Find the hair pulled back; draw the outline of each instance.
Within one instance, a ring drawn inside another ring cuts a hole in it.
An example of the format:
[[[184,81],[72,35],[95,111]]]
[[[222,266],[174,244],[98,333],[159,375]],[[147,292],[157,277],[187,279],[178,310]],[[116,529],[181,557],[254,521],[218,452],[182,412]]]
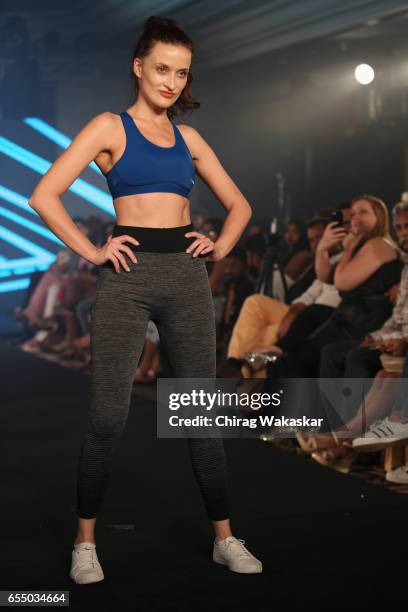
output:
[[[175,20],[158,16],[151,16],[144,22],[144,30],[141,36],[135,45],[131,62],[130,75],[134,83],[134,89],[136,99],[139,91],[138,79],[133,71],[133,62],[136,57],[143,58],[148,55],[156,42],[160,42],[181,45],[189,49],[193,56],[194,50],[193,40],[179,27]],[[200,103],[192,96],[192,86],[193,76],[190,69],[187,76],[187,82],[182,92],[174,104],[167,109],[167,114],[170,119],[180,114],[190,114],[195,109],[200,107]]]

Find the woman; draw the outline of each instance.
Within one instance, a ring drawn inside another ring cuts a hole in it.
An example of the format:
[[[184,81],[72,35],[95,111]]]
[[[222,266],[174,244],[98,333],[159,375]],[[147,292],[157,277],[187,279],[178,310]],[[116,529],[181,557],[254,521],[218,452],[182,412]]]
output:
[[[336,378],[342,376],[346,353],[356,346],[371,332],[379,328],[391,314],[393,306],[386,294],[390,287],[399,282],[402,266],[399,249],[389,235],[389,218],[387,208],[382,200],[373,196],[360,196],[353,199],[351,217],[351,232],[346,235],[344,228],[336,228],[329,224],[317,249],[316,260],[316,267],[319,280],[328,283],[333,282],[342,299],[340,303],[326,323],[319,328],[296,352],[285,353],[278,345],[270,348],[284,357],[281,367],[283,375],[297,377],[311,377]],[[338,263],[330,262],[330,249],[337,240],[342,240],[344,249]]]
[[[317,251],[317,273],[320,280],[327,282],[334,276],[334,283],[340,294],[342,301],[327,322],[314,333],[296,354],[292,353],[284,357],[281,368],[286,375],[295,377],[316,376],[325,379],[337,379],[347,375],[345,367],[348,352],[358,346],[368,334],[381,327],[391,314],[393,306],[387,294],[390,288],[399,282],[402,268],[400,250],[389,234],[389,217],[387,207],[382,200],[370,195],[356,197],[352,202],[351,233],[344,237],[344,230],[329,225]],[[326,429],[341,428],[354,414],[349,404],[347,414],[336,405],[335,411],[322,395],[319,405],[313,380],[299,386],[294,403],[301,410],[305,411],[305,396],[311,412],[315,412],[318,404],[326,419]],[[347,448],[348,442],[344,441],[335,452],[322,456],[315,453],[314,458],[322,463],[343,469],[349,469],[352,457]],[[344,250],[337,266],[330,265],[328,253],[334,242],[343,238]],[[307,444],[305,437],[297,436],[302,446]]]
[[[283,236],[286,248],[283,254],[281,265],[284,272],[292,282],[296,282],[313,263],[313,256],[310,250],[307,237],[306,228],[303,222],[299,220],[293,219],[288,223]]]
[[[78,583],[98,582],[105,577],[96,555],[94,527],[110,473],[114,441],[120,436],[126,422],[134,372],[142,350],[148,321],[155,320],[173,377],[215,377],[215,336],[214,313],[204,256],[218,262],[234,247],[251,217],[250,205],[221,165],[213,151],[196,130],[186,125],[176,127],[172,120],[178,111],[186,112],[200,106],[191,96],[193,42],[173,20],[150,16],[135,48],[132,61],[136,97],[132,106],[118,115],[104,112],[94,117],[82,130],[41,180],[31,196],[30,203],[50,227],[70,248],[100,267],[96,298],[92,316],[92,363],[91,402],[88,427],[78,466],[78,529],[72,554],[71,578]],[[229,520],[225,460],[222,439],[187,439],[193,467],[215,535],[213,559],[237,572],[260,573],[263,565],[243,546],[244,541],[232,536]],[[67,214],[59,198],[93,159],[105,176],[112,194],[117,220],[112,234],[101,248],[97,248],[80,232]],[[216,243],[196,231],[190,221],[188,195],[194,183],[195,169],[229,212],[222,231]]]

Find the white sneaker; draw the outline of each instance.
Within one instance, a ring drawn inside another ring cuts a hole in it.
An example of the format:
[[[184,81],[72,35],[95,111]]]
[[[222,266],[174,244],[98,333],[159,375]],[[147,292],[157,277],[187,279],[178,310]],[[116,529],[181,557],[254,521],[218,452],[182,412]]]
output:
[[[408,485],[408,462],[406,464],[400,467],[393,470],[387,471],[385,476],[387,481],[398,484],[403,484]]]
[[[262,573],[262,563],[249,552],[244,545],[245,540],[235,538],[234,536],[230,536],[218,542],[214,540],[213,560],[218,563],[228,566],[231,571],[242,573]]]
[[[353,448],[364,450],[379,450],[388,446],[391,446],[400,442],[408,441],[408,422],[404,423],[392,421],[388,418],[384,418],[372,424],[364,436],[356,438],[352,441]]]
[[[73,546],[75,547],[72,552],[72,563],[70,573],[70,578],[75,582],[79,584],[86,584],[98,582],[104,580],[104,574],[98,559],[96,551],[96,544],[89,542],[82,542]]]

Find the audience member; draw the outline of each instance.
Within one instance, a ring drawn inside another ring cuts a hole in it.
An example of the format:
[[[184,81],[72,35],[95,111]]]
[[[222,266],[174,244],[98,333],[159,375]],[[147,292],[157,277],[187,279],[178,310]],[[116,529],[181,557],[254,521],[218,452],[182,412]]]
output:
[[[385,203],[378,198],[369,195],[356,197],[352,202],[351,223],[351,231],[347,236],[344,230],[327,227],[334,242],[321,241],[317,250],[316,261],[318,278],[324,282],[330,282],[334,272],[334,285],[338,290],[342,299],[339,305],[325,323],[295,352],[289,352],[281,362],[281,370],[286,376],[299,377],[315,377],[319,376],[331,378],[343,375],[346,357],[349,351],[360,344],[364,337],[381,326],[390,315],[393,307],[386,293],[400,278],[402,266],[399,249],[390,236],[388,212]],[[337,264],[330,261],[330,249],[336,241],[343,230],[343,251]],[[318,261],[320,256],[325,261],[325,275],[319,274]],[[283,351],[278,351],[282,356]]]
[[[400,422],[401,410],[397,409],[396,415],[390,416],[391,423],[389,425],[387,415],[395,393],[396,386],[391,373],[384,369],[384,354],[401,358],[401,367],[408,348],[408,203],[403,202],[396,205],[392,212],[394,226],[400,247],[403,252],[402,258],[405,264],[401,277],[396,303],[391,316],[380,329],[369,334],[360,345],[347,353],[344,374],[345,378],[363,379],[366,386],[372,376],[376,376],[373,387],[364,400],[365,422],[370,428],[364,438],[359,438],[352,443],[354,447],[378,449],[384,441],[385,446],[394,439],[395,429],[400,425],[393,426],[393,422]],[[323,451],[323,455],[315,455],[314,458],[326,463],[336,461],[350,453],[350,438],[361,433],[362,413],[363,407],[360,405],[355,415],[342,428],[331,435],[315,436],[299,436],[298,440],[304,449],[315,451]],[[353,401],[349,397],[347,401],[350,413],[354,412]],[[346,435],[341,431],[347,431]],[[342,448],[342,444],[347,448]]]
[[[292,219],[287,225],[283,237],[283,249],[280,263],[284,272],[292,281],[296,281],[303,274],[305,269],[310,265],[313,260],[313,256],[309,249],[306,229],[304,221]]]
[[[245,353],[252,351],[256,352],[269,351],[271,346],[288,332],[295,319],[306,306],[309,312],[311,304],[316,304],[315,317],[320,310],[319,321],[324,317],[323,312],[326,305],[331,313],[332,307],[337,305],[340,299],[334,287],[320,282],[311,284],[309,292],[305,292],[289,306],[270,297],[260,294],[254,294],[246,299],[232,333],[228,348],[227,361],[218,365],[218,376],[237,376],[250,374],[246,369],[240,369],[245,362]],[[307,231],[311,252],[315,253],[319,241],[324,231],[325,222],[316,219],[308,224]],[[311,310],[309,324],[310,326],[313,316]],[[261,377],[265,375],[264,371],[257,375]]]

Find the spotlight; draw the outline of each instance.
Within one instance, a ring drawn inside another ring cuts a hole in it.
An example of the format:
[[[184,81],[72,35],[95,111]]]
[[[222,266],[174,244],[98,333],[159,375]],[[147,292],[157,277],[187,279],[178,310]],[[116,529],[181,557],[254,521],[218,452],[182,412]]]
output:
[[[364,64],[360,64],[355,68],[354,75],[358,83],[365,85],[370,84],[374,80],[375,76],[375,71],[370,65],[362,63]]]

